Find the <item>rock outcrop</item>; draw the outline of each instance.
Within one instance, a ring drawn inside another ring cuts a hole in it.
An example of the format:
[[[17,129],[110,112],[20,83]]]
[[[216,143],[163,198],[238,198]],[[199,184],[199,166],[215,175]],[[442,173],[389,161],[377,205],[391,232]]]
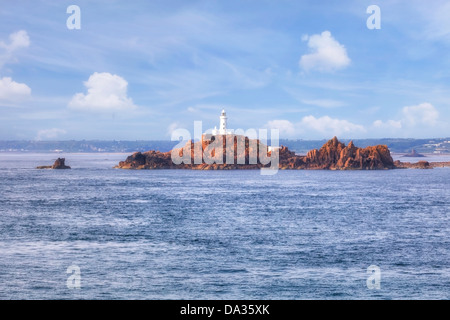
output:
[[[35,169],[71,169],[71,167],[65,165],[65,158],[58,158],[54,163],[52,166],[39,166]]]
[[[403,155],[403,157],[425,157],[425,155],[418,153],[417,152],[415,149],[412,149],[411,153]]]
[[[65,158],[58,158],[54,163],[52,167],[52,169],[71,169],[71,167],[70,166],[66,166],[65,163]]]
[[[170,152],[148,151],[143,153],[137,152],[128,157],[125,161],[121,161],[115,168],[126,169],[188,169],[211,170],[234,169],[256,169],[269,165],[263,165],[258,157],[259,148],[263,148],[268,156],[267,150],[267,146],[256,140],[241,136],[233,135],[222,136],[222,155],[219,154],[220,148],[220,142],[213,137],[203,135],[201,141],[196,142],[188,141],[184,147],[175,149]],[[176,160],[172,161],[172,153],[185,160],[178,165]],[[251,155],[256,155],[256,159],[251,159]],[[207,155],[208,160],[202,155]],[[232,148],[227,148],[227,146],[232,146]]]
[[[387,145],[382,145],[372,146],[365,148],[359,148],[354,145],[352,141],[346,146],[344,143],[338,141],[337,136],[325,143],[319,150],[316,149],[309,151],[304,160],[307,169],[321,169],[340,170],[363,169],[367,169],[371,170],[376,169],[394,169],[394,163]]]
[[[450,162],[436,162],[420,161],[416,163],[404,162],[398,160],[394,162],[395,167],[399,169],[431,169],[439,167],[450,167]]]
[[[272,152],[268,151],[268,147],[257,140],[250,139],[242,136],[230,135],[223,137],[222,155],[220,155],[220,142],[215,141],[215,137],[202,136],[202,140],[198,142],[189,141],[183,148],[173,150],[175,155],[186,160],[183,164],[175,164],[172,160],[171,152],[164,153],[157,151],[137,152],[120,162],[116,168],[127,169],[195,169],[206,170],[229,169],[256,169],[271,166],[265,161],[261,161],[260,156],[267,157],[272,156]],[[322,146],[319,150],[315,149],[308,152],[306,156],[297,155],[284,146],[279,147],[279,169],[301,169],[356,170],[368,170],[391,169],[396,168],[387,146],[380,145],[364,148],[358,148],[351,141],[347,146],[335,137]],[[200,156],[205,153],[209,159],[222,159],[223,164],[213,163]],[[233,146],[231,151],[228,156],[226,146]]]

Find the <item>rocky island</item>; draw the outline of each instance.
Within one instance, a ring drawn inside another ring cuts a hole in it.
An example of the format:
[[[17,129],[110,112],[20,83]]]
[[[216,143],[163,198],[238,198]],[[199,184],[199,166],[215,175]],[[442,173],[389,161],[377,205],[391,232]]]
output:
[[[35,168],[37,169],[71,169],[71,167],[65,165],[65,158],[58,158],[54,163],[53,165],[49,166],[39,166]]]
[[[206,152],[214,139],[203,135],[201,141],[196,142],[188,141],[185,147],[168,152],[150,151],[142,153],[137,152],[128,157],[125,161],[121,161],[115,168],[126,169],[197,169],[201,170],[234,169],[256,169],[270,166],[261,163],[259,155],[260,149],[270,157],[273,151],[258,140],[254,140],[247,137],[232,135],[226,135],[223,141],[223,159],[222,164],[208,164],[203,161],[195,165],[194,150]],[[369,170],[392,169],[396,168],[387,146],[380,145],[363,148],[358,148],[351,141],[347,146],[335,137],[323,145],[319,150],[315,149],[308,152],[306,156],[297,155],[284,146],[278,147],[279,159],[279,169],[303,169],[318,170],[322,169],[333,170]],[[181,156],[190,149],[190,155],[188,163],[174,164],[172,160],[172,152]],[[232,146],[231,152],[235,161],[227,161],[227,149],[224,144]],[[258,152],[258,163],[250,163],[249,156],[254,151]],[[245,148],[238,149],[239,140],[244,142]],[[245,163],[240,163],[236,160],[240,157],[245,159]]]
[[[450,167],[450,162],[434,162],[421,161],[416,163],[393,161],[389,148],[385,145],[370,146],[365,148],[356,147],[351,141],[347,146],[335,137],[323,145],[320,149],[314,149],[308,152],[306,156],[297,155],[284,146],[278,147],[279,159],[279,169],[284,170],[288,169],[299,170],[303,169],[310,170],[374,170],[411,168],[420,169],[430,169],[436,167]],[[270,157],[272,150],[258,140],[254,140],[247,137],[232,135],[225,135],[223,145],[223,159],[222,164],[209,164],[204,161],[196,165],[194,151],[207,151],[214,139],[203,135],[201,141],[196,142],[188,141],[185,147],[176,149],[170,152],[149,151],[141,153],[137,152],[129,156],[125,161],[121,161],[115,168],[122,169],[185,169],[208,170],[253,169],[257,169],[270,166],[261,163],[258,155],[256,164],[250,163],[249,158],[250,154],[261,149]],[[182,156],[187,150],[191,153],[187,155],[188,163],[175,164],[172,160],[172,152]],[[231,150],[234,161],[227,161],[227,151],[226,144],[233,146]],[[238,151],[240,138],[246,148],[241,148],[241,155]],[[240,163],[236,160],[241,156],[245,163]],[[253,150],[255,146],[257,150]]]

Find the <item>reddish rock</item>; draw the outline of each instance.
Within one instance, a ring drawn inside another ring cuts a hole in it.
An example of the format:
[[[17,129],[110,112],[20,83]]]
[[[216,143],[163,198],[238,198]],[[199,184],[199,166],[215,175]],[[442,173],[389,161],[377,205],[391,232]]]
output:
[[[450,163],[431,163],[431,164],[427,161],[420,161],[416,163],[404,162],[398,160],[394,162],[396,168],[403,168],[422,169],[432,169],[433,167],[444,166],[450,166]],[[438,164],[442,164],[443,165],[438,165]]]
[[[129,169],[167,169],[172,168],[173,164],[171,160],[170,152],[163,153],[158,151],[150,151],[143,153],[137,152],[128,157],[125,161],[121,161],[116,168]]]
[[[346,147],[344,143],[339,142],[337,138],[335,137],[326,143],[318,150],[316,149],[309,151],[304,160],[306,164],[306,169],[325,169],[336,170],[359,169],[390,169],[394,168],[394,164],[388,148],[384,145],[380,145],[363,148],[355,147],[352,140]]]
[[[71,169],[71,167],[65,165],[65,158],[58,158],[54,163],[52,166],[38,166],[37,169]]]
[[[431,161],[430,166],[434,168],[441,167],[450,167],[450,162],[432,162]]]
[[[52,169],[71,169],[71,167],[70,166],[66,166],[65,163],[65,158],[58,158],[54,163],[52,167]]]
[[[202,136],[202,141],[196,142],[190,141],[182,148],[172,150],[181,157],[185,156],[187,163],[177,165],[172,162],[171,152],[150,151],[143,153],[138,152],[128,157],[125,161],[121,161],[116,168],[127,169],[187,169],[210,170],[239,169],[256,169],[269,166],[270,164],[263,165],[259,156],[259,149],[267,150],[267,146],[258,141],[243,136],[229,135],[223,136],[222,155],[216,153],[221,148],[215,148],[219,142],[215,141],[216,137]],[[395,168],[389,149],[384,144],[365,148],[357,148],[351,141],[347,146],[335,137],[322,146],[319,150],[315,149],[308,152],[307,156],[299,156],[284,146],[279,147],[279,169],[328,169],[332,170],[363,169],[373,170],[378,169],[390,169]],[[201,158],[202,153],[208,154],[211,158],[222,159],[223,164],[211,164],[205,163],[205,159]],[[195,154],[200,155],[199,164],[195,164]],[[257,155],[255,164],[250,158],[250,154]],[[233,145],[231,149],[227,150],[226,145]],[[266,155],[270,157],[271,151]],[[242,159],[243,164],[237,160]],[[230,154],[226,155],[228,150]]]

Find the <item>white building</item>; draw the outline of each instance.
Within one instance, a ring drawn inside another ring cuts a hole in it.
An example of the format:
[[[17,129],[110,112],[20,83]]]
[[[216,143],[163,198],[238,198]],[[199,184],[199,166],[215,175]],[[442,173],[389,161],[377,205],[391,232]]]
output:
[[[228,130],[227,127],[227,118],[225,110],[222,110],[220,118],[220,126],[218,130],[216,126],[215,127],[212,131],[212,135],[224,135],[233,134],[233,130]]]
[[[281,149],[281,147],[279,146],[268,146],[268,152],[276,151]]]

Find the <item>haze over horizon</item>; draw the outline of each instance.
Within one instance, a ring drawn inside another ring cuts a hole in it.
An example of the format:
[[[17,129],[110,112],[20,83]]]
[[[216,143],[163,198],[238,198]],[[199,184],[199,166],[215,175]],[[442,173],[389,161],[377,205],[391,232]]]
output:
[[[217,126],[221,109],[227,110],[229,129],[279,128],[281,139],[328,139],[334,136],[344,139],[385,138],[418,138],[449,137],[450,109],[450,3],[440,0],[429,3],[418,1],[320,1],[207,1],[89,1],[32,1],[10,2],[0,0],[0,140],[169,140],[172,129],[185,128],[193,132],[193,121],[202,120],[204,130]],[[381,8],[381,30],[369,30],[365,24],[369,16],[365,9],[374,3]],[[66,25],[68,5],[79,5],[81,12],[81,30],[69,30]]]

